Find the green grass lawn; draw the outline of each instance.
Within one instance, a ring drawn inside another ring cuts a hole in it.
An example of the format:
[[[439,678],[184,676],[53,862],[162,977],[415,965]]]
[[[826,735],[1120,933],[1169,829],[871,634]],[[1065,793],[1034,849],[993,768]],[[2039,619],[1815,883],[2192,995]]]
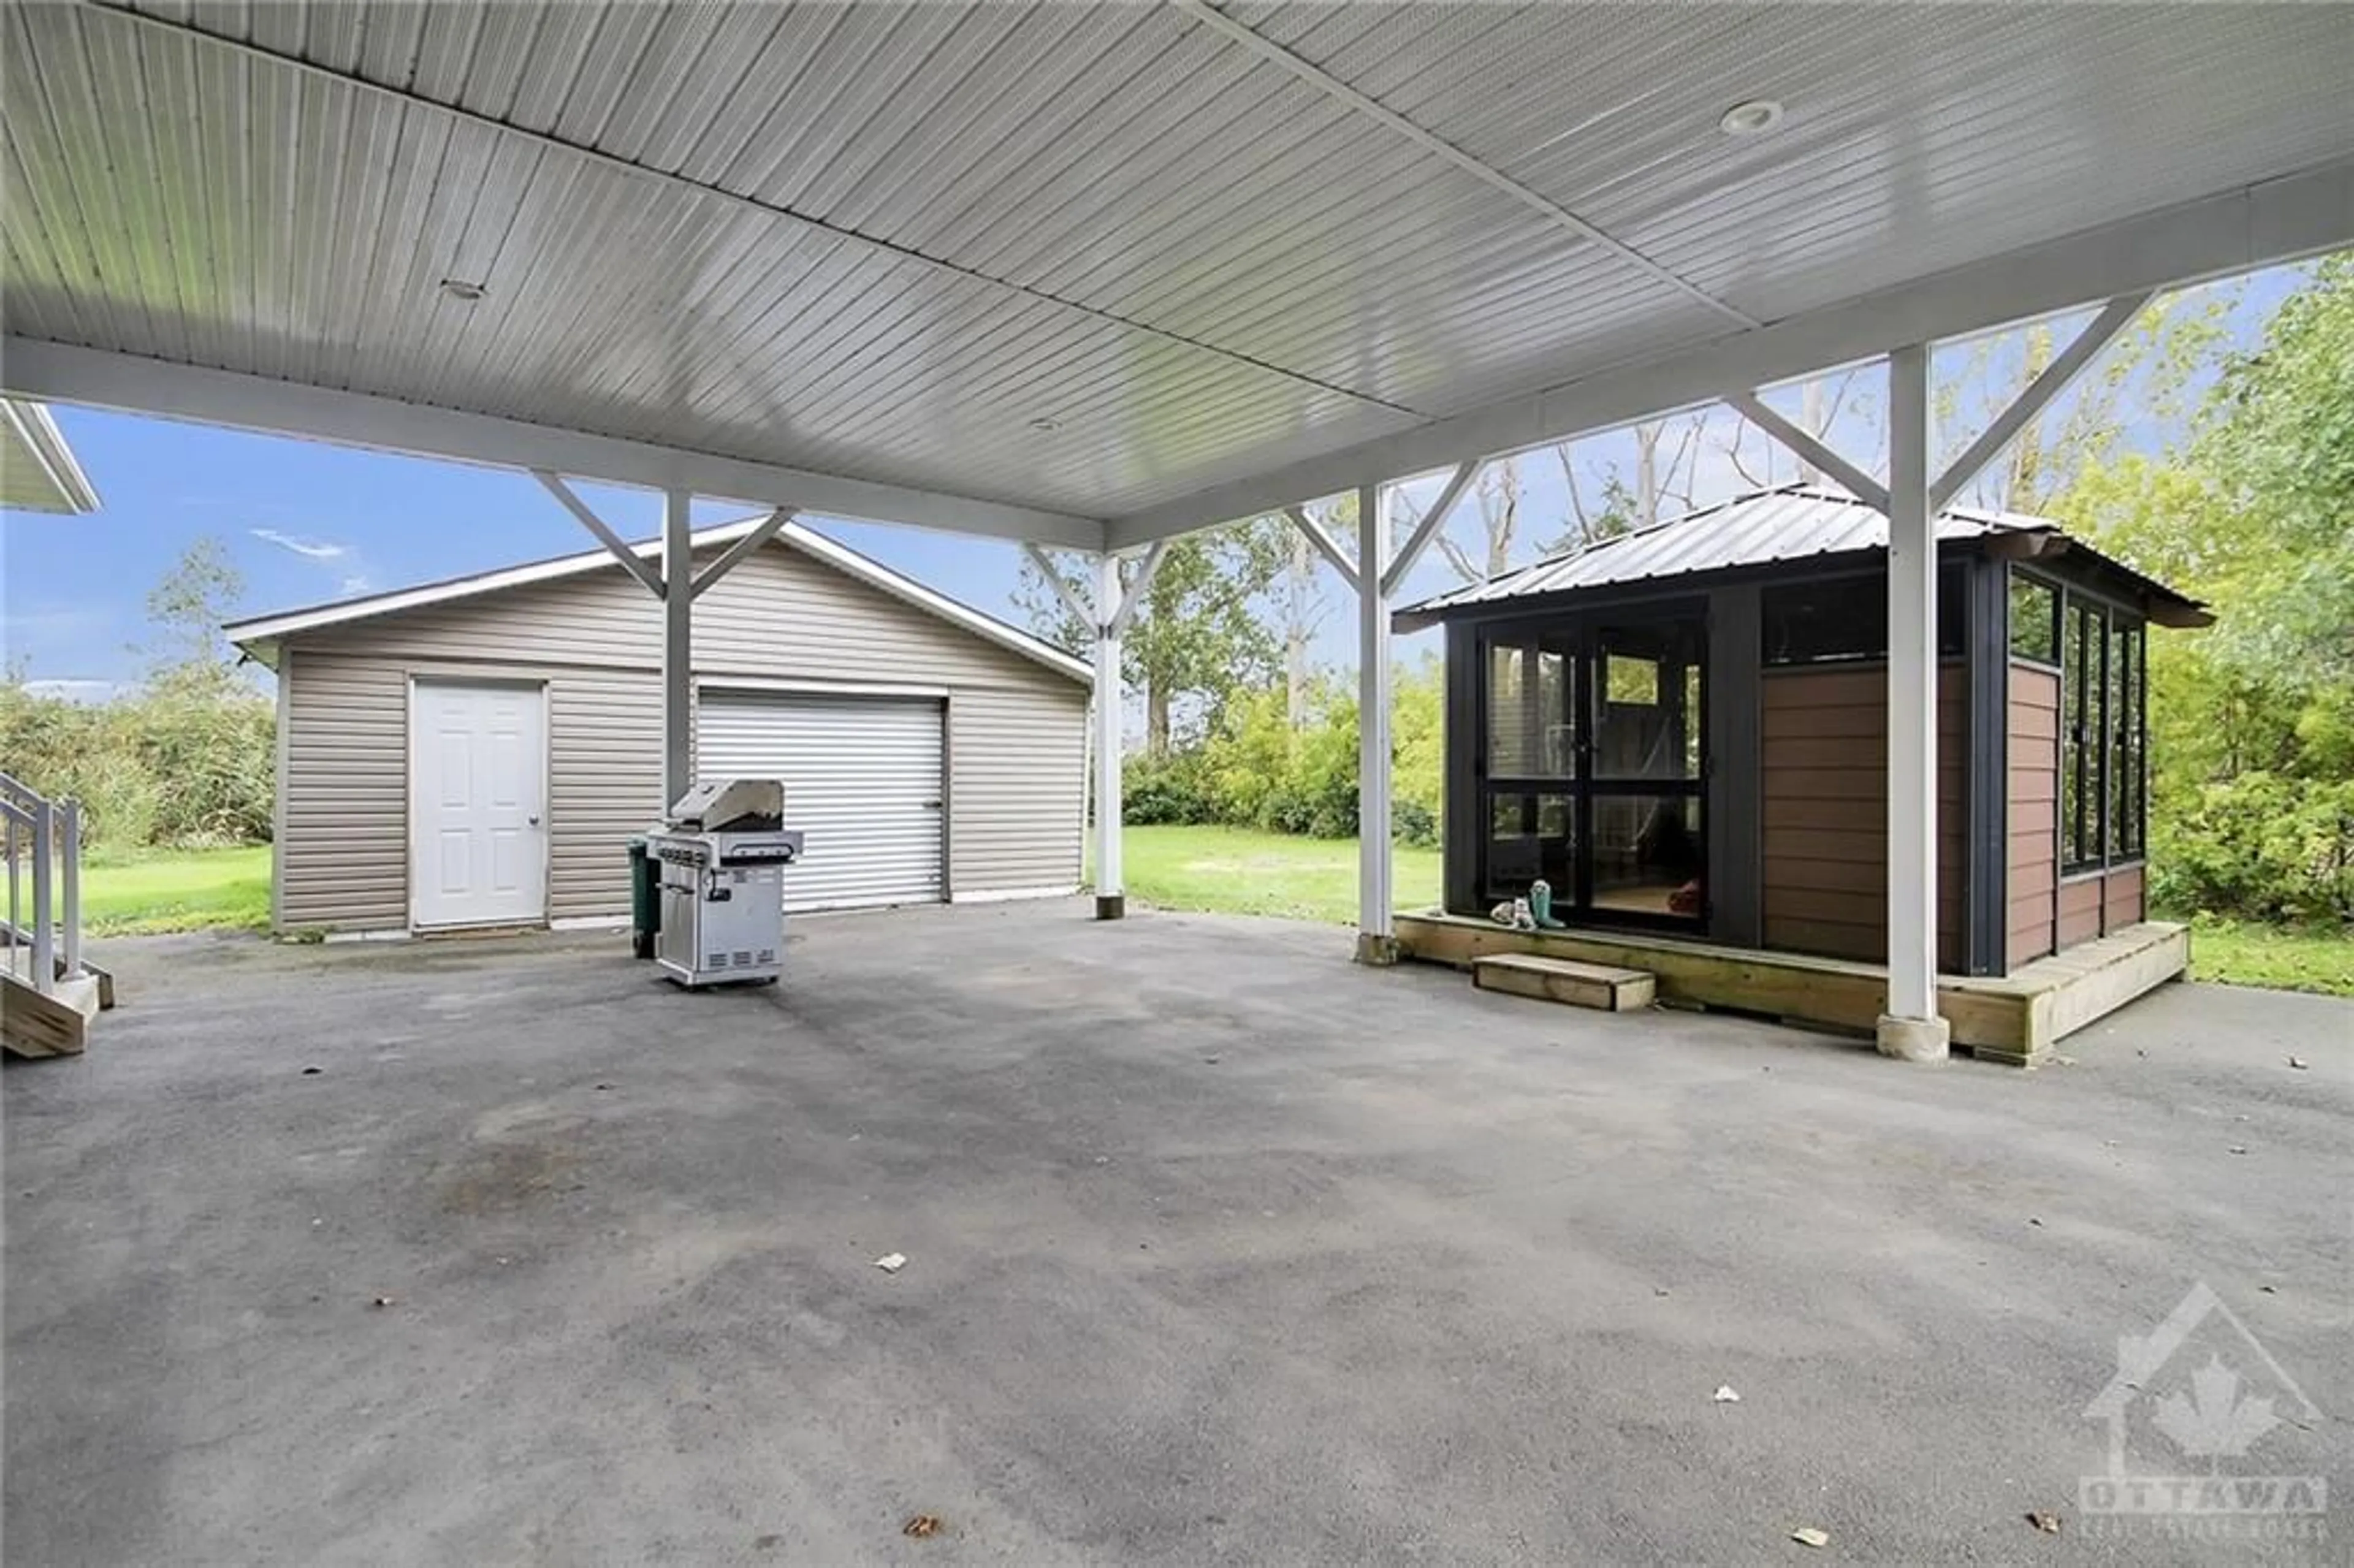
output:
[[[2192,920],[2192,979],[2223,983],[2354,996],[2354,931],[2281,927],[2200,916]]]
[[[268,844],[218,849],[152,853],[86,863],[82,871],[81,895],[85,931],[101,935],[147,934],[208,928],[267,929],[270,920],[271,851]]]
[[[1317,840],[1217,826],[1131,826],[1124,833],[1126,876],[1129,894],[1142,902],[1171,908],[1278,916],[1348,925],[1356,919],[1356,842]],[[2214,982],[2354,996],[2354,932],[2287,928],[2200,917],[2193,925],[2193,978]],[[1440,894],[1440,855],[1436,850],[1396,849],[1394,870],[1396,907],[1437,904]]]
[[[1140,901],[1170,908],[1278,916],[1346,925],[1356,918],[1356,842],[1310,839],[1217,826],[1150,826],[1125,830],[1128,891]],[[270,911],[270,848],[260,845],[105,858],[84,865],[82,893],[86,930],[100,935],[146,934],[207,928],[267,929]],[[2354,932],[2287,928],[2200,917],[2193,925],[2193,975],[2201,980],[2354,996]],[[1394,850],[1395,904],[1399,908],[1435,904],[1440,896],[1440,855],[1436,850]]]
[[[1124,855],[1127,892],[1143,902],[1168,908],[1244,914],[1352,924],[1357,915],[1357,844],[1355,840],[1320,840],[1217,826],[1131,826],[1124,831]],[[1400,847],[1394,851],[1394,885],[1397,907],[1437,904],[1440,894],[1440,853]]]

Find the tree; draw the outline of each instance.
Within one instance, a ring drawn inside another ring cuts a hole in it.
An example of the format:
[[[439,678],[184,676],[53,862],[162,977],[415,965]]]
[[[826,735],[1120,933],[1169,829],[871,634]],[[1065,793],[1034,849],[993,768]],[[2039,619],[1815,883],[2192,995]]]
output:
[[[1156,758],[1169,754],[1181,720],[1197,736],[1237,690],[1271,682],[1277,667],[1277,639],[1260,614],[1261,604],[1287,558],[1278,520],[1259,518],[1172,540],[1123,641],[1123,678],[1142,691],[1146,715],[1146,751]],[[1039,573],[1034,562],[1026,560],[1013,599],[1038,633],[1082,655],[1091,648],[1092,634]],[[1083,556],[1050,555],[1050,562],[1083,603],[1092,596],[1091,566]],[[1123,583],[1133,583],[1137,564],[1123,562]]]
[[[2339,253],[2317,264],[2308,285],[2283,302],[2257,348],[2228,357],[2209,404],[2218,416],[2196,442],[2193,457],[2212,478],[2221,514],[2234,524],[2233,533],[2258,535],[2271,547],[2237,556],[2232,574],[2236,613],[2221,641],[2243,668],[2302,690],[2354,684],[2354,253]]]
[[[1473,480],[1473,492],[1481,526],[1483,551],[1476,559],[1442,529],[1433,537],[1443,556],[1460,579],[1469,584],[1491,579],[1511,568],[1523,487],[1516,459],[1507,455],[1484,463]]]
[[[1303,530],[1291,525],[1288,519],[1274,519],[1286,536],[1284,572],[1278,599],[1284,643],[1286,725],[1294,732],[1306,728],[1310,721],[1311,663],[1309,652],[1314,636],[1331,612],[1315,548]],[[1356,535],[1357,496],[1352,491],[1321,505],[1304,508],[1304,514],[1335,541],[1347,541]]]
[[[220,537],[207,535],[196,539],[146,595],[146,611],[156,636],[138,650],[149,657],[152,673],[159,677],[190,667],[225,667],[232,663],[232,651],[223,630],[244,595],[245,581]]]
[[[2199,430],[2178,454],[2080,462],[2049,509],[2071,531],[2212,603],[2219,620],[2209,632],[2152,634],[2150,651],[2151,856],[2154,899],[2162,906],[2277,918],[2354,918],[2354,553],[2347,521],[2354,515],[2354,259],[2339,257],[2317,266],[2308,285],[2282,304],[2256,349],[2231,355],[2205,400]]]

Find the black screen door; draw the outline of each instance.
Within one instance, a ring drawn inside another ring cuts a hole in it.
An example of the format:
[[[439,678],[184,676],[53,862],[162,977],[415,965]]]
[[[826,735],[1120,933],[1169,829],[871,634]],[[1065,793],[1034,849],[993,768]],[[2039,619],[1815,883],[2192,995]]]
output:
[[[1697,606],[1496,630],[1483,637],[1479,807],[1482,895],[1498,901],[1524,895],[1539,878],[1550,885],[1556,911],[1577,923],[1704,929],[1706,900],[1703,808],[1705,617]]]

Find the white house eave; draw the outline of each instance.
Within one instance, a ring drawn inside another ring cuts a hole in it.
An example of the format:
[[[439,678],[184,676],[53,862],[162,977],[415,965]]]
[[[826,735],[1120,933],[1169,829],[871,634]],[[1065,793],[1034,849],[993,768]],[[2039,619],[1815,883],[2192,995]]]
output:
[[[278,648],[287,638],[418,609],[616,567],[612,556],[601,548],[576,555],[234,622],[224,629],[230,641],[259,662],[275,669]],[[797,523],[787,523],[771,542],[794,548],[850,577],[1083,684],[1093,683],[1092,666],[1047,642],[943,595]],[[754,531],[765,519],[757,516],[698,530],[692,536],[696,550],[726,545]],[[656,559],[662,551],[658,539],[628,546],[639,558]]]
[[[658,490],[683,489],[702,496],[850,518],[1090,550],[1101,549],[1104,533],[1098,521],[1055,511],[567,429],[493,416],[12,335],[0,341],[0,390],[8,394],[507,469],[542,469],[596,481]]]
[[[2137,291],[2179,287],[2354,244],[2354,159],[2101,227],[1839,304],[1498,402],[1396,434],[1284,465],[1108,521],[1108,546],[1115,550],[1344,492],[1363,482],[1384,482],[1553,442],[1883,355],[1893,345],[1964,336]]]
[[[100,503],[94,489],[48,410],[38,403],[0,398],[0,440],[11,461],[29,465],[42,495],[37,503],[19,495],[14,504],[50,514],[77,514],[96,511]],[[23,475],[10,475],[12,490],[18,487]]]

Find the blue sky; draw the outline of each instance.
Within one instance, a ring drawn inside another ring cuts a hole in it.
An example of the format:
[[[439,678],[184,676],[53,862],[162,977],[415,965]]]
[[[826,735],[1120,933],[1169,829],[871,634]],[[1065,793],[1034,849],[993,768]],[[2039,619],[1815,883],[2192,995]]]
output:
[[[588,547],[586,534],[527,475],[63,407],[55,415],[101,497],[101,511],[80,519],[0,511],[0,652],[29,679],[91,696],[138,676],[146,592],[191,543],[209,534],[224,541],[247,580],[243,610],[258,613],[482,570]],[[1012,600],[1022,560],[1014,546],[910,529],[807,518],[845,544],[987,612],[1019,620]],[[1681,488],[1702,504],[1748,486],[1733,460],[1737,450],[1750,473],[1789,479],[1794,468],[1752,430],[1745,439],[1721,412],[1696,429]],[[1527,560],[1570,511],[1559,459],[1545,450],[1520,459],[1522,523],[1515,560]],[[2229,329],[2233,341],[2249,342],[2298,275],[2279,268],[2229,290]],[[583,494],[626,534],[643,537],[658,530],[660,499],[648,492],[581,486]],[[1611,466],[1632,472],[1632,438],[1617,431],[1576,442],[1570,458],[1591,488]],[[1315,643],[1323,662],[1352,663],[1352,620],[1328,577],[1328,612]],[[1869,371],[1834,436],[1861,460],[1874,446]],[[1408,597],[1451,586],[1458,578],[1434,549],[1407,583]],[[2008,343],[1999,340],[1970,392],[1999,396]],[[2178,433],[2162,421],[2136,418],[2129,444],[2156,449]],[[1477,553],[1477,512],[1467,500],[1448,533]],[[742,514],[740,506],[702,503],[698,524]],[[1954,364],[1966,348],[1946,347],[1940,363]],[[1412,491],[1426,499],[1437,482],[1427,479]],[[1796,409],[1794,392],[1774,397]]]

